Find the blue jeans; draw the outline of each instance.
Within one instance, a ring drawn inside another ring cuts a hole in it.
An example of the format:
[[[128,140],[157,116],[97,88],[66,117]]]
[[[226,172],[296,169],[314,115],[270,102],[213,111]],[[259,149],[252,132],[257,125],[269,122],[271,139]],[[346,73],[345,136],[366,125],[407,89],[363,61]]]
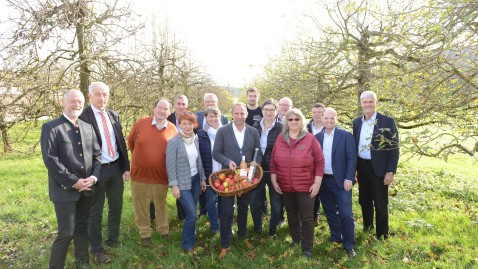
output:
[[[195,174],[191,179],[191,190],[180,190],[180,195],[179,201],[182,207],[184,208],[186,215],[183,228],[182,242],[182,246],[184,250],[190,250],[194,245],[196,241],[196,222],[197,218],[196,209],[199,197],[200,187],[200,181],[199,174]]]
[[[211,229],[211,231],[215,233],[215,232],[219,231],[218,209],[218,196],[216,192],[208,185],[206,189],[205,195],[206,199],[206,207]]]
[[[261,199],[261,193],[267,183],[268,186],[271,211],[271,217],[269,227],[269,235],[272,235],[276,233],[277,226],[279,223],[279,217],[281,213],[282,205],[282,196],[276,192],[271,182],[270,176],[270,172],[266,171],[268,172],[264,172],[263,177],[259,185],[251,193],[251,203],[250,205],[252,218],[254,223],[254,232],[262,232],[262,222]]]

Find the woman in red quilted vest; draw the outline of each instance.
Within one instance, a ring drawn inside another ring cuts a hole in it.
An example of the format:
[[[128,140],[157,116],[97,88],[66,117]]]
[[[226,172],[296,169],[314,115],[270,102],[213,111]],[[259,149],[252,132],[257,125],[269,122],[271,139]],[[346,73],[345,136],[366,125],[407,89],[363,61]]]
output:
[[[293,240],[291,245],[296,245],[301,244],[303,255],[310,259],[312,254],[312,248],[314,237],[314,221],[313,211],[315,199],[320,187],[324,171],[324,157],[319,143],[312,134],[308,133],[306,129],[306,122],[303,114],[298,108],[292,108],[285,115],[283,122],[284,126],[282,134],[278,136],[273,148],[270,164],[271,180],[276,191],[283,195],[283,200],[287,213],[289,230]]]

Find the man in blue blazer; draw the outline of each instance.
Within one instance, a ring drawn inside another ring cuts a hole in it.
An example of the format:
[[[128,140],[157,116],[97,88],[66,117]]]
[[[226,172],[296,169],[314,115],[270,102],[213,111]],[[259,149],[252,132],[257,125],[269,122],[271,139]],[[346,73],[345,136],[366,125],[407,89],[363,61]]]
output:
[[[245,123],[247,116],[247,112],[246,105],[242,103],[236,103],[233,107],[232,112],[233,122],[220,128],[217,132],[213,150],[213,157],[217,162],[221,163],[223,169],[227,169],[236,170],[244,156],[247,163],[252,162],[256,147],[260,149],[260,138],[257,130],[253,127]],[[230,197],[221,197],[220,216],[220,226],[221,248],[219,258],[224,257],[227,253],[232,239],[230,239],[233,219],[234,196]],[[238,237],[244,239],[247,247],[252,248],[252,245],[246,240],[247,221],[248,209],[250,201],[250,192],[237,197],[238,212],[237,216],[238,232]],[[261,163],[262,159],[262,152],[259,149],[256,163]]]
[[[77,118],[82,112],[85,99],[82,93],[78,90],[69,90],[63,97],[62,104],[64,108],[63,115],[58,118],[43,124],[41,134],[41,147],[43,160],[48,171],[49,196],[54,205],[58,227],[58,233],[52,246],[51,250],[49,268],[64,268],[68,248],[72,240],[74,241],[76,264],[77,268],[88,267],[89,262],[88,243],[88,221],[93,198],[95,185],[100,178],[101,160],[101,151],[92,126]]]
[[[321,145],[325,159],[325,164],[324,175],[319,193],[320,197],[330,230],[331,234],[331,241],[336,242],[342,242],[345,249],[349,257],[353,258],[355,255],[354,245],[355,247],[355,227],[352,209],[352,189],[355,182],[355,173],[357,158],[354,140],[351,133],[337,127],[337,112],[332,108],[326,108],[323,113],[322,120],[324,127],[322,131],[316,134],[317,139]]]
[[[357,169],[357,177],[359,185],[359,203],[362,209],[363,221],[365,231],[373,229],[374,212],[376,215],[376,237],[387,239],[389,235],[389,229],[388,222],[389,218],[388,209],[388,187],[393,181],[397,168],[399,157],[399,134],[395,123],[392,118],[376,112],[376,107],[378,103],[377,95],[371,91],[364,91],[360,97],[361,105],[364,115],[356,118],[353,122],[353,133],[358,154]]]

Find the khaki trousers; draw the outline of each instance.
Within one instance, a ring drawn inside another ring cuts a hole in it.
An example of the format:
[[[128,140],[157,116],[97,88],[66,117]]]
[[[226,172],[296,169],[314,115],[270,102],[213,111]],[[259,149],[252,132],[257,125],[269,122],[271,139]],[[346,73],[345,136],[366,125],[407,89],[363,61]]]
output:
[[[131,180],[131,190],[134,209],[134,217],[135,223],[139,230],[141,238],[149,238],[152,234],[152,230],[150,216],[150,203],[153,202],[155,209],[155,216],[156,230],[162,235],[167,235],[169,232],[169,225],[167,205],[166,199],[169,186],[160,184],[150,184]]]

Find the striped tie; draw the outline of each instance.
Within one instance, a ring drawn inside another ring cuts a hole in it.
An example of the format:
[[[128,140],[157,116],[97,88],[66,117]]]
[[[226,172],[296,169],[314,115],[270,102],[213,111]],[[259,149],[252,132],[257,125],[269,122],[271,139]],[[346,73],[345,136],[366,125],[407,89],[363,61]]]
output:
[[[98,112],[100,113],[102,120],[102,122],[106,139],[108,147],[108,151],[112,159],[113,157],[114,159],[114,150],[112,144],[110,135],[109,130],[107,124],[106,118],[103,111]]]

